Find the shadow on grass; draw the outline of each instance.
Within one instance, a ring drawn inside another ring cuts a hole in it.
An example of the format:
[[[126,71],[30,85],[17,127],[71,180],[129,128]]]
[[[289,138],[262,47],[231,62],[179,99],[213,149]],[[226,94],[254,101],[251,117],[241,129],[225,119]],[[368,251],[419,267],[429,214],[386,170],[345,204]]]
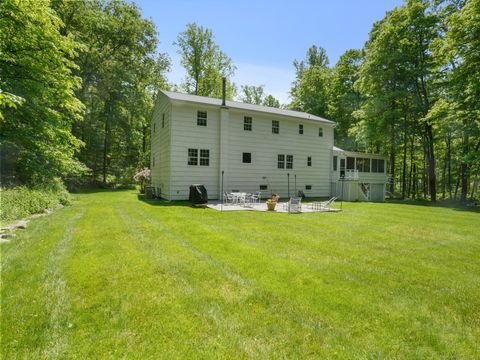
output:
[[[428,200],[416,200],[410,199],[406,200],[396,199],[387,199],[385,204],[408,205],[421,206],[426,207],[445,208],[457,211],[469,212],[480,213],[480,207],[476,206],[467,206],[457,201],[437,201],[435,204]]]
[[[120,192],[126,192],[135,190],[135,188],[118,188],[114,189],[110,188],[90,187],[86,187],[84,188],[78,188],[74,190],[70,190],[68,191],[72,194],[90,194],[101,193]]]
[[[197,208],[192,206],[190,202],[185,200],[183,201],[176,200],[174,201],[170,201],[163,199],[146,199],[144,194],[137,194],[137,199],[151,206],[170,207],[174,206],[178,207],[182,207]]]

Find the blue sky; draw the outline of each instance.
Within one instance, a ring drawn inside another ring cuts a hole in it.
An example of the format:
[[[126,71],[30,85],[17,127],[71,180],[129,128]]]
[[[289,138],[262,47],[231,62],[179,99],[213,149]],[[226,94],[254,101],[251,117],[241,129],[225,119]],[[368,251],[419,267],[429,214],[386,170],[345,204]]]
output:
[[[330,65],[334,65],[340,56],[349,48],[361,48],[368,38],[368,34],[374,22],[381,19],[387,11],[402,4],[403,0],[365,0],[273,1],[204,1],[182,0],[171,1],[135,0],[145,17],[152,19],[156,24],[160,40],[159,51],[168,53],[172,61],[172,69],[168,76],[170,82],[180,84],[185,76],[176,47],[173,44],[179,32],[183,31],[187,23],[193,22],[212,29],[216,42],[225,53],[230,56],[237,67],[233,81],[238,85],[265,85],[265,92],[270,93],[284,103],[289,102],[288,93],[294,77],[294,69],[292,63],[294,59],[303,59],[308,48],[314,44],[324,47],[330,60]]]

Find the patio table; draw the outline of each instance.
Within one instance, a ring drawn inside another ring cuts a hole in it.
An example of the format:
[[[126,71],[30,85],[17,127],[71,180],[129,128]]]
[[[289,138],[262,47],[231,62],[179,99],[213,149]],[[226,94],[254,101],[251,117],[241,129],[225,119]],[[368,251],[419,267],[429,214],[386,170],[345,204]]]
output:
[[[239,192],[237,193],[233,193],[231,194],[233,198],[234,203],[241,204],[245,205],[246,197],[247,194],[243,192]]]

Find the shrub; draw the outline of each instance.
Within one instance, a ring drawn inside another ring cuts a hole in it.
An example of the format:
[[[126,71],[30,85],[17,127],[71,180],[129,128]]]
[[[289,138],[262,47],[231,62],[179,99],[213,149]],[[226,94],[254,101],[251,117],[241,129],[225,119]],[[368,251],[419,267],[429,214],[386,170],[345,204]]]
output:
[[[4,188],[0,189],[0,199],[1,203],[0,210],[0,221],[8,221],[22,218],[35,213],[40,213],[48,208],[52,208],[59,204],[66,205],[70,204],[71,200],[69,194],[66,190],[61,181],[55,181],[51,183],[43,184],[43,188],[29,188],[25,186],[19,186],[11,188]]]

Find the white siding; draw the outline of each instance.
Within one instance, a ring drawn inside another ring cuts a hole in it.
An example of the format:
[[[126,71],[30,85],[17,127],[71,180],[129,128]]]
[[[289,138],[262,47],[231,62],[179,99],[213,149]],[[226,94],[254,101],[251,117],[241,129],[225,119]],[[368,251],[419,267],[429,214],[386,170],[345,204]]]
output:
[[[263,191],[263,195],[268,196],[271,191],[279,193],[281,197],[287,197],[288,185],[287,173],[290,173],[290,195],[295,194],[295,174],[297,178],[297,185],[296,189],[304,191],[307,196],[328,196],[330,192],[330,174],[331,150],[333,146],[333,127],[318,122],[251,112],[230,111],[230,124],[228,165],[225,171],[228,176],[228,181],[225,185],[225,191],[237,190],[249,192],[258,191],[260,185],[271,185],[267,191]],[[278,154],[293,155],[293,169],[278,169],[277,164]],[[244,131],[244,116],[253,117],[252,131]],[[252,164],[246,164],[242,162],[242,152],[252,152]],[[272,120],[278,120],[280,125],[279,134],[272,134]],[[307,156],[312,156],[312,167],[307,166]],[[299,135],[298,124],[303,124],[303,135]],[[323,127],[323,137],[318,136],[318,127]],[[312,190],[305,190],[305,185],[312,185]],[[265,175],[269,181],[262,179]]]
[[[171,179],[170,200],[183,199],[188,199],[189,193],[189,186],[192,184],[203,184],[206,188],[210,199],[215,199],[219,197],[218,191],[219,187],[218,165],[219,161],[219,115],[220,109],[216,107],[183,103],[173,105],[172,137],[171,152]],[[210,166],[188,165],[188,148],[201,149],[208,149],[210,152]],[[207,111],[207,126],[197,126],[197,111]]]
[[[224,191],[229,192],[233,190],[252,192],[260,190],[260,185],[268,185],[268,190],[262,190],[262,197],[268,197],[271,192],[275,192],[285,199],[288,192],[288,181],[287,174],[290,174],[290,195],[293,196],[299,189],[309,197],[327,197],[331,194],[338,196],[340,191],[339,172],[332,172],[332,157],[335,153],[338,157],[355,156],[369,158],[384,158],[378,155],[333,151],[333,125],[317,121],[249,110],[227,109],[211,104],[204,104],[172,99],[160,93],[154,109],[151,138],[152,148],[152,183],[164,198],[172,200],[188,199],[190,184],[204,184],[210,199],[220,199],[221,183],[221,170],[225,171]],[[358,182],[344,183],[344,199],[359,200],[359,182],[371,185],[371,200],[382,201],[386,174],[360,173]],[[209,166],[188,165],[188,148],[201,150],[208,149],[210,153]],[[293,155],[293,169],[278,169],[278,154]],[[197,111],[207,111],[207,126],[197,126]],[[244,116],[252,117],[252,131],[244,131]],[[272,120],[279,121],[279,134],[272,134]],[[251,153],[251,163],[243,163],[242,156],[245,151]],[[225,141],[221,146],[220,131],[223,131]],[[299,124],[303,124],[303,134],[299,134]],[[311,157],[312,166],[307,165],[307,157]],[[165,127],[162,129],[162,118],[165,114]],[[319,137],[319,128],[323,128],[323,136]],[[220,145],[224,155],[221,159]],[[307,185],[311,186],[311,190],[306,190]]]
[[[156,187],[155,188],[158,195],[160,193],[162,197],[166,198],[169,196],[170,174],[171,165],[170,156],[171,127],[172,111],[172,107],[169,99],[164,95],[159,93],[154,109],[151,130],[151,170],[152,186]],[[162,129],[162,117],[164,114],[164,126]],[[153,159],[155,156],[155,166],[153,163]]]

